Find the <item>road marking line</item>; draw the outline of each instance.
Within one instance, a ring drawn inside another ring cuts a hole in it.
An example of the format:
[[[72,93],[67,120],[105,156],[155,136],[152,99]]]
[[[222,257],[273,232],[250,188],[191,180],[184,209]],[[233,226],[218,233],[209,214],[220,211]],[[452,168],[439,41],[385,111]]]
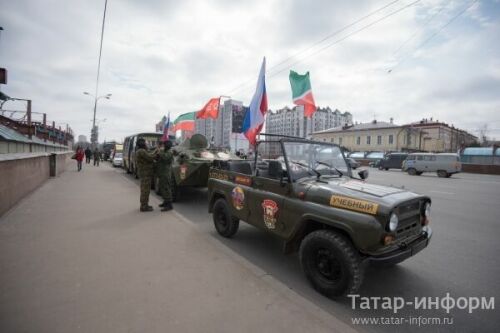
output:
[[[449,192],[439,191],[431,190],[429,192],[444,194],[453,195],[456,193]]]

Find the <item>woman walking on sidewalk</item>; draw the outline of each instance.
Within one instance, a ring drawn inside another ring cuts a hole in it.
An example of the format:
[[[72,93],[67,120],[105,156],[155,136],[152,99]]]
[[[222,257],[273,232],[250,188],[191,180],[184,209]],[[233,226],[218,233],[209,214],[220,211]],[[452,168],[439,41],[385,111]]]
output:
[[[84,156],[84,152],[82,148],[81,147],[77,147],[76,154],[75,153],[75,158],[77,162],[77,167],[78,171],[81,171],[82,167],[82,163]]]

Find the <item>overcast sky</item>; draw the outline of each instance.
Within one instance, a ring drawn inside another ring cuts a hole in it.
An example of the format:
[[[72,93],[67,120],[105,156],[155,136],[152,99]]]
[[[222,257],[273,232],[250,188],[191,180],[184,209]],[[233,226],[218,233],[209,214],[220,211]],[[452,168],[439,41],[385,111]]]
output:
[[[211,97],[227,94],[247,105],[253,94],[262,57],[267,57],[267,88],[269,105],[272,110],[292,105],[288,71],[292,69],[300,73],[310,71],[313,91],[317,104],[352,112],[355,121],[387,120],[391,117],[399,124],[432,117],[478,134],[477,130],[488,123],[488,134],[500,140],[500,1],[480,0],[443,29],[448,22],[472,4],[474,0],[423,0],[384,19],[388,15],[410,4],[416,0],[401,0],[326,40],[321,40],[370,13],[394,1],[274,0],[257,1],[229,0],[175,0],[108,0],[99,95],[113,93],[112,99],[98,102],[97,119],[107,119],[101,123],[100,140],[122,140],[124,136],[141,131],[152,131],[156,122],[170,111],[172,118],[182,113],[200,109]],[[89,137],[94,100],[82,91],[94,93],[104,0],[15,0],[1,0],[0,24],[4,29],[0,38],[0,66],[8,69],[8,84],[1,87],[2,91],[12,97],[33,99],[33,111],[47,113],[50,121],[70,125],[76,133]],[[4,109],[23,109],[23,104],[8,101]],[[380,19],[378,23],[355,32]]]

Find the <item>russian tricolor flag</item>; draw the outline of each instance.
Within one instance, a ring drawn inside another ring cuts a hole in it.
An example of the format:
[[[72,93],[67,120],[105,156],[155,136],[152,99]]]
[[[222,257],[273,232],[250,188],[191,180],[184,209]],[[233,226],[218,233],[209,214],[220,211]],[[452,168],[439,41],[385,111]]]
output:
[[[163,128],[163,135],[160,140],[160,141],[164,142],[169,141],[169,137],[170,121],[170,113],[169,111],[168,117],[164,123]]]
[[[254,95],[249,106],[249,110],[246,114],[243,124],[242,131],[248,140],[252,145],[256,145],[256,139],[257,135],[261,132],[267,111],[268,107],[265,80],[265,75],[266,61],[265,56],[260,70],[256,90]]]

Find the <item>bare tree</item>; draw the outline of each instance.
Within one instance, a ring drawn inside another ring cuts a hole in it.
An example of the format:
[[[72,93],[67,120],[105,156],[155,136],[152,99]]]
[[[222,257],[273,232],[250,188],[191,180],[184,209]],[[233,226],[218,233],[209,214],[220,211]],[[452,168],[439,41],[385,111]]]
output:
[[[487,146],[488,137],[487,139],[488,125],[486,122],[479,130],[479,138],[481,145],[485,146],[486,144]]]

